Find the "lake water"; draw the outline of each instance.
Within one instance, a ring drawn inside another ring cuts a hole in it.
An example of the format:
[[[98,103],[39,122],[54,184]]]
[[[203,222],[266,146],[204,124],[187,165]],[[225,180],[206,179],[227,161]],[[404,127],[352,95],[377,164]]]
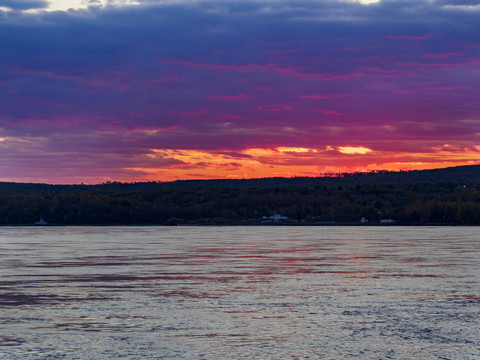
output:
[[[0,227],[0,359],[381,359],[480,359],[480,229],[476,227],[264,227]]]

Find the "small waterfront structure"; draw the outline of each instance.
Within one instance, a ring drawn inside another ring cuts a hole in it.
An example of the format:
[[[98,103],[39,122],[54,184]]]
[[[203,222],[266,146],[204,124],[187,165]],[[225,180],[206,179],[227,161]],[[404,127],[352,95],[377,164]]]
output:
[[[395,220],[391,219],[381,219],[380,222],[382,224],[391,224],[395,223]]]
[[[35,226],[46,226],[49,224],[42,218],[40,218],[40,220],[32,224]]]
[[[288,218],[287,216],[283,216],[275,213],[274,215],[269,217],[265,216],[263,216],[261,222],[267,223],[268,222],[272,222],[277,223],[281,221],[285,221],[289,219]]]

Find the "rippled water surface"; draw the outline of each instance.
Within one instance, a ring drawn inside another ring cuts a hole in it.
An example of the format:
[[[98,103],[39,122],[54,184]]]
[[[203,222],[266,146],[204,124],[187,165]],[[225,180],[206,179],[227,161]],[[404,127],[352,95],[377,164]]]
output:
[[[0,359],[354,359],[480,359],[480,228],[470,227],[275,227],[1,227],[0,233]]]

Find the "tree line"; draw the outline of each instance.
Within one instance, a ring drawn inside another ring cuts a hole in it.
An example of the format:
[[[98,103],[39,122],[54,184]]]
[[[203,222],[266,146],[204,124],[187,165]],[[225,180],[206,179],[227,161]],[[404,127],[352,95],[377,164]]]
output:
[[[371,225],[387,219],[399,224],[463,224],[480,225],[480,180],[463,182],[441,182],[339,185],[335,186],[305,185],[254,187],[170,188],[117,191],[101,191],[84,186],[74,191],[50,191],[0,192],[0,224],[31,224],[42,217],[50,224],[69,225],[92,224],[106,225],[121,224],[155,224],[164,225],[187,224],[260,224],[263,218],[278,214],[289,218],[283,222],[294,224],[360,223],[362,217]]]

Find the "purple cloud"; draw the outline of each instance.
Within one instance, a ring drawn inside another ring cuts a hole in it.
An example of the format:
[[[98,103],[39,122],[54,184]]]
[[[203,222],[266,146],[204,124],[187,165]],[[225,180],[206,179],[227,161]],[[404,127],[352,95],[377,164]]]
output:
[[[2,167],[2,179],[46,179],[53,173],[35,158],[42,157],[62,167],[78,169],[77,180],[88,174],[87,167],[104,167],[112,179],[142,177],[140,169],[155,166],[144,161],[153,149],[215,150],[239,154],[247,148],[303,147],[319,149],[329,146],[353,146],[385,151],[414,154],[447,144],[470,149],[480,144],[480,42],[478,1],[416,1],[384,0],[372,5],[341,1],[297,1],[294,6],[284,1],[207,2],[161,4],[154,1],[140,1],[140,5],[121,7],[109,6],[66,12],[26,12],[22,10],[46,7],[45,1],[5,1],[11,10],[0,12],[0,43],[0,121],[0,163],[10,165]],[[84,154],[110,154],[112,168]],[[171,171],[169,158],[156,164],[163,177]],[[367,155],[373,159],[378,152]],[[77,141],[79,133],[84,141]]]

